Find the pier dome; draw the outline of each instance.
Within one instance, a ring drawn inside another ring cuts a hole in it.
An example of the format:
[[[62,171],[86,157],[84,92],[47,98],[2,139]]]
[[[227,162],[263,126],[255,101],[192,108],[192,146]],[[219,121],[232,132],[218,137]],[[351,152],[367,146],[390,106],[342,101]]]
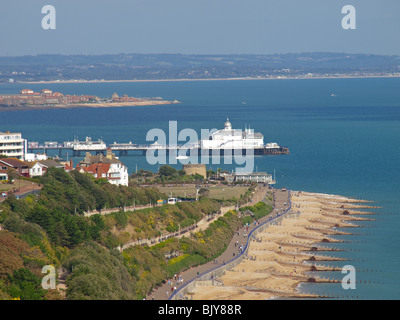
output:
[[[232,128],[231,122],[230,124],[228,117],[227,120],[224,125],[224,128],[227,130],[231,130]]]

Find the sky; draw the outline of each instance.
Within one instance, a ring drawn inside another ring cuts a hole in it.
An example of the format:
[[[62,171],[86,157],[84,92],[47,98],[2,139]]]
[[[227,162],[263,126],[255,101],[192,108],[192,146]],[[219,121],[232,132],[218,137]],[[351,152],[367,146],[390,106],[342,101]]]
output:
[[[210,0],[0,0],[0,56],[14,56],[44,54],[103,54],[126,53],[170,53],[193,54],[263,54],[317,52],[334,52],[400,55],[400,0]],[[342,13],[342,8],[346,5],[353,5],[356,11],[356,29],[346,30],[342,28],[342,19],[347,15]],[[52,5],[56,11],[56,29],[42,29],[42,19],[47,15],[42,13],[42,8],[47,5]]]

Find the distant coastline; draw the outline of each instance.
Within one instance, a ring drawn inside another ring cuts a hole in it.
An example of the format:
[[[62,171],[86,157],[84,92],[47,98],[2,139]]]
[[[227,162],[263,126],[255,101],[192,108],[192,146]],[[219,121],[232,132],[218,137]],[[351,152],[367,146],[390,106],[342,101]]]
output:
[[[293,80],[326,79],[351,79],[374,78],[400,78],[400,74],[393,74],[391,75],[354,75],[322,76],[301,76],[297,77],[293,76],[284,76],[262,77],[243,77],[221,78],[201,78],[195,79],[189,78],[167,79],[131,79],[121,80],[123,79],[115,80],[63,80],[41,81],[21,81],[16,83],[25,84],[55,84],[59,83],[63,84],[70,83],[116,83],[139,82],[169,82],[192,81],[221,81],[244,80]]]
[[[147,101],[134,102],[106,103],[93,103],[71,104],[67,104],[45,105],[35,105],[13,106],[8,107],[6,106],[0,106],[0,111],[16,111],[36,110],[59,109],[85,108],[102,108],[125,107],[146,106],[159,105],[163,105],[181,103],[177,100],[172,101],[162,100],[149,100]]]
[[[63,55],[59,54],[12,57],[0,57],[1,74],[0,78],[2,82],[18,83],[87,82],[121,82],[192,81],[198,81],[272,79],[342,78],[379,77],[400,77],[399,66],[400,56],[325,52],[305,52],[303,53],[268,54],[137,54],[133,53],[119,54],[77,55]]]
[[[162,100],[162,98],[140,98],[130,97],[126,94],[121,97],[116,93],[113,94],[111,98],[103,99],[93,95],[65,95],[59,92],[54,92],[49,89],[43,89],[38,92],[36,92],[30,89],[23,89],[17,94],[0,94],[0,106],[2,111],[23,110],[46,109],[73,108],[96,108],[115,107],[138,106],[161,105],[176,103],[180,102],[176,100],[172,101]]]

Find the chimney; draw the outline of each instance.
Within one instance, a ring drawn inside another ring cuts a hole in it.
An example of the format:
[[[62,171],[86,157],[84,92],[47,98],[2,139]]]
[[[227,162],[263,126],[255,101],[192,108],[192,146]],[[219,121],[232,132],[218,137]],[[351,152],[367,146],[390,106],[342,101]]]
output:
[[[107,148],[107,151],[106,158],[112,160],[114,158],[113,155],[111,148]]]
[[[97,179],[102,178],[102,166],[100,163],[97,167]]]
[[[90,159],[91,155],[90,152],[86,152],[85,161],[84,159],[85,163],[90,164]]]

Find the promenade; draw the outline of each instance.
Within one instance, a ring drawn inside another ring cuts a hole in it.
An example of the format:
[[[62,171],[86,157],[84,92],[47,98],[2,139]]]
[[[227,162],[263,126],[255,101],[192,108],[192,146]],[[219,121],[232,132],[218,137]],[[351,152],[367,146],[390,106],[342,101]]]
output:
[[[258,220],[259,223],[256,225],[252,223],[247,227],[242,226],[235,234],[231,240],[226,250],[216,259],[205,264],[191,268],[177,275],[177,278],[167,279],[166,283],[151,292],[146,298],[149,300],[167,300],[171,298],[172,293],[171,291],[172,287],[176,287],[176,290],[179,291],[181,287],[194,280],[199,276],[212,270],[225,265],[229,261],[237,257],[238,250],[241,246],[245,249],[248,239],[247,235],[249,234],[260,225],[261,225],[268,220],[278,217],[288,208],[288,192],[286,191],[274,190],[274,198],[275,202],[274,209],[270,214]],[[254,198],[254,204],[262,200],[264,198],[259,195]],[[179,276],[182,281],[178,282]],[[265,190],[264,195],[265,197],[266,192]]]
[[[39,184],[32,182],[25,182],[25,184],[4,192],[5,194],[6,192],[7,196],[14,195],[17,199],[21,199],[24,198],[30,194],[39,194],[43,186]],[[0,192],[0,203],[6,200],[7,197],[1,197],[2,192]]]

